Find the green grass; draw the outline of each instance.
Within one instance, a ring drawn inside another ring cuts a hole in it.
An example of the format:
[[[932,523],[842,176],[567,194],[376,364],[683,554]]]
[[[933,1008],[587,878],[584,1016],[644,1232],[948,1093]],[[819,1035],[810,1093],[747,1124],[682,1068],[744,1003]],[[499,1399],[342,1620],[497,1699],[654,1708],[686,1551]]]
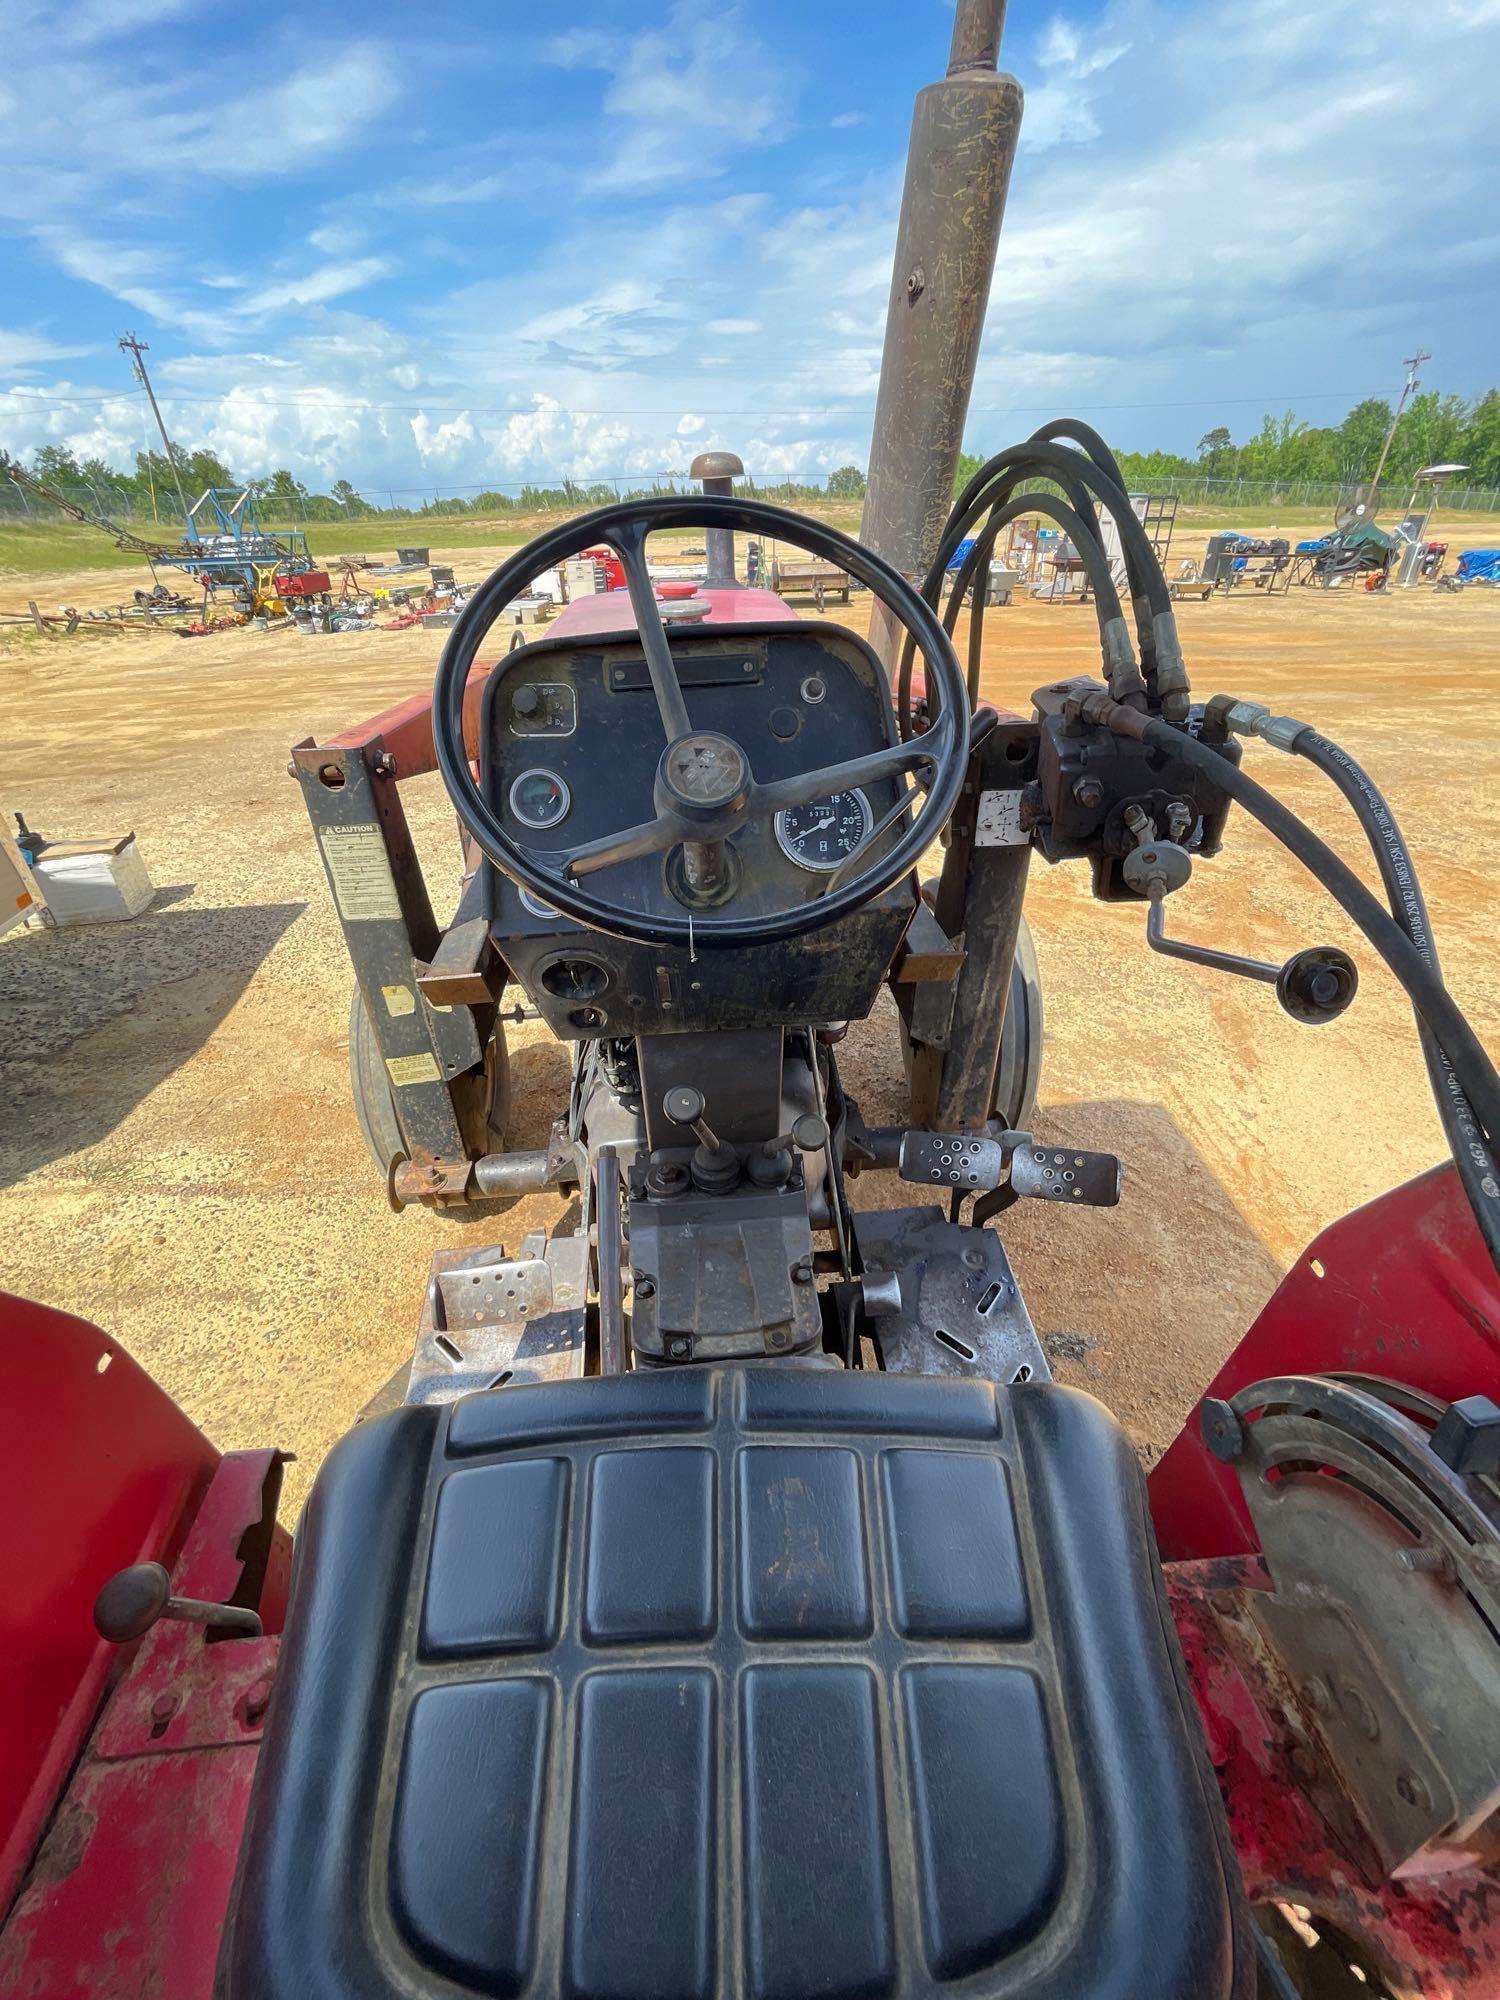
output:
[[[471,515],[367,518],[309,524],[305,532],[314,558],[331,559],[345,554],[393,558],[397,544],[448,550],[518,546],[569,517],[565,514],[501,514],[487,516]],[[83,569],[144,571],[145,560],[139,553],[116,548],[107,534],[55,515],[23,521],[0,517],[0,573],[24,576]],[[844,502],[817,506],[809,511],[852,534],[858,531],[859,504]],[[173,537],[169,525],[134,521],[119,524],[148,541],[170,546]],[[287,524],[268,521],[262,524],[274,532],[282,532]]]

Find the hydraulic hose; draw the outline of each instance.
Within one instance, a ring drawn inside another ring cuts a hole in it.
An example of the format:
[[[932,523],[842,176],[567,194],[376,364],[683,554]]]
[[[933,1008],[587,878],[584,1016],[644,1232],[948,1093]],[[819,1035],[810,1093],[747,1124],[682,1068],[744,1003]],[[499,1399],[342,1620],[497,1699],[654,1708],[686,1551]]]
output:
[[[1032,441],[1043,443],[1066,439],[1078,445],[1117,487],[1125,491],[1125,480],[1117,459],[1101,434],[1080,419],[1064,418],[1051,420],[1031,433]]]
[[[1080,488],[1086,491],[1090,506],[1077,508],[1087,523],[1095,500],[1114,516],[1132,580],[1138,579],[1146,601],[1134,600],[1142,660],[1168,721],[1185,721],[1190,705],[1190,686],[1182,656],[1169,589],[1148,538],[1124,491],[1090,456],[1043,441],[1029,440],[993,456],[970,480],[952,510],[937,554],[923,586],[923,594],[934,604],[949,562],[979,516],[995,501],[1007,499],[1016,478],[1023,474],[1056,479],[1074,500]],[[902,680],[909,681],[909,664],[903,659]],[[1000,491],[991,489],[1006,479]]]
[[[1021,493],[995,508],[959,570],[943,620],[951,637],[964,596],[972,588],[968,650],[968,689],[971,709],[978,699],[978,680],[985,608],[983,587],[993,546],[1002,528],[1022,515],[1039,512],[1053,519],[1078,548],[1097,600],[1104,673],[1115,698],[1144,697],[1146,687],[1137,667],[1117,589],[1101,545],[1089,535],[1078,512],[1055,496],[1047,493]]]
[[[1362,767],[1339,746],[1309,726],[1292,738],[1290,749],[1314,765],[1334,783],[1352,807],[1366,834],[1394,916],[1436,977],[1441,975],[1427,911],[1409,851],[1389,805]],[[1493,1262],[1500,1271],[1500,1181],[1493,1150],[1494,1135],[1480,1125],[1449,1058],[1419,1013],[1418,1032],[1441,1123],[1478,1227]]]
[[[1192,764],[1241,805],[1292,852],[1346,911],[1406,990],[1412,1005],[1445,1054],[1461,1088],[1485,1132],[1500,1129],[1500,1079],[1477,1036],[1413,940],[1348,867],[1305,823],[1229,760],[1184,731],[1102,697],[1095,697],[1089,719],[1105,721],[1114,733],[1134,738]]]

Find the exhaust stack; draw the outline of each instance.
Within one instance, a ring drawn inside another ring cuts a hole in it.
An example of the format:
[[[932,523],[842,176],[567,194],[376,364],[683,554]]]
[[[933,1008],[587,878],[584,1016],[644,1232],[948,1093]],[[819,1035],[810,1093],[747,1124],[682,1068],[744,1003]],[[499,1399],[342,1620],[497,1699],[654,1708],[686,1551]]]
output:
[[[931,562],[949,511],[1022,112],[1020,83],[996,70],[1006,0],[958,0],[947,76],[919,92],[914,111],[890,296],[861,539],[905,574],[917,579]],[[890,665],[890,626],[877,607],[871,639]]]

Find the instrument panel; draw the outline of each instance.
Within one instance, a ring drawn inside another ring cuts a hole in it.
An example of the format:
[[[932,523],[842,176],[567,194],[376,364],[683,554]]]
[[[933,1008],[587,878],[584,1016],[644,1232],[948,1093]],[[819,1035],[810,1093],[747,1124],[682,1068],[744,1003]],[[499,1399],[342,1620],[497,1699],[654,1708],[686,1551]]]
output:
[[[677,949],[633,943],[586,929],[561,916],[539,895],[489,868],[491,925],[500,953],[558,1034],[571,1036],[863,1017],[914,907],[914,891],[904,883],[834,925],[779,947],[776,991],[766,991],[764,956],[748,949]],[[665,738],[639,637],[633,632],[614,638],[573,635],[520,647],[497,664],[485,688],[480,725],[481,783],[492,809],[544,870],[575,847],[655,818],[653,788]],[[896,739],[894,713],[883,668],[865,641],[838,626],[784,622],[669,632],[691,726],[728,736],[744,750],[756,781],[770,782],[880,750]],[[705,917],[760,914],[816,899],[897,802],[897,780],[885,779],[745,824],[732,838],[733,894]],[[580,885],[597,900],[647,914],[682,916],[680,849],[616,864]]]
[[[653,786],[665,739],[640,642],[633,636],[581,645],[576,638],[533,644],[506,656],[492,674],[484,702],[482,778],[489,804],[544,868],[576,846],[654,818]],[[894,740],[894,721],[883,670],[865,643],[837,627],[781,625],[672,632],[673,654],[692,726],[729,736],[745,751],[756,779],[765,783],[881,749]],[[886,781],[741,827],[729,843],[737,860],[734,909],[746,916],[812,899],[896,801],[895,780]],[[629,909],[680,916],[685,905],[672,894],[670,857],[652,856],[605,870],[583,884],[589,894]]]

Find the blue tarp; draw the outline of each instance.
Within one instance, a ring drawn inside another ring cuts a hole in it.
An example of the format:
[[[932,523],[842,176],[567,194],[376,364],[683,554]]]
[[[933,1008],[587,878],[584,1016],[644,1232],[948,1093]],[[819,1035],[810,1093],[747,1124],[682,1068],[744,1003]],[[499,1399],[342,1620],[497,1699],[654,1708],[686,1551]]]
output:
[[[947,567],[947,572],[953,572],[959,570],[974,547],[977,537],[967,537],[959,543]]]
[[[1464,582],[1482,581],[1489,583],[1500,583],[1500,548],[1466,550],[1459,555],[1456,575]]]

